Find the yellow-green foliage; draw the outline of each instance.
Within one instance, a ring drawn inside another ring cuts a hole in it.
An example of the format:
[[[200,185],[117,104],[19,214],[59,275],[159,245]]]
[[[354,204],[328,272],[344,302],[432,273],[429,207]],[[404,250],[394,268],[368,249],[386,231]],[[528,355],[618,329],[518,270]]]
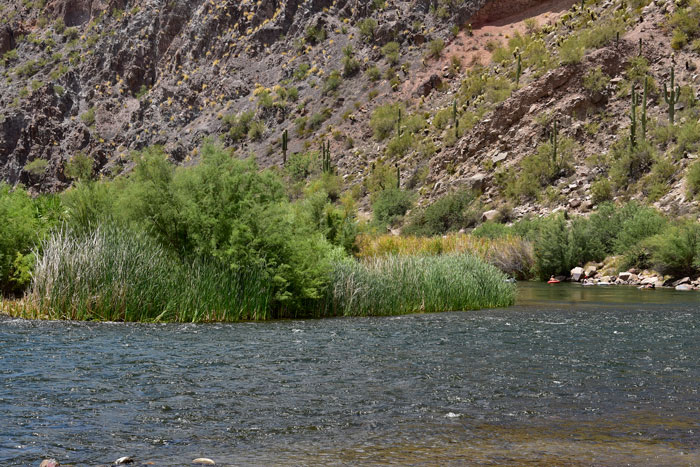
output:
[[[35,176],[40,176],[44,174],[49,164],[48,160],[42,159],[35,159],[29,163],[24,166],[24,170],[31,174]]]
[[[540,193],[542,188],[562,177],[568,175],[572,168],[571,163],[576,147],[576,142],[571,138],[559,136],[557,146],[557,151],[555,155],[551,142],[544,142],[539,145],[535,153],[524,158],[521,164],[521,171],[518,173],[513,169],[497,173],[497,180],[508,195],[514,198],[534,198]]]
[[[599,48],[603,46],[616,37],[617,33],[623,34],[625,30],[625,21],[621,15],[617,14],[615,16],[586,25],[572,34],[563,41],[560,46],[560,59],[563,64],[579,63],[587,50]]]
[[[474,255],[497,267],[507,273],[520,278],[529,277],[534,261],[532,243],[517,236],[507,235],[497,238],[487,238],[464,234],[449,234],[444,236],[426,237],[385,235],[381,236],[359,236],[356,243],[358,247],[358,256],[363,259],[376,258],[388,256],[418,256],[448,254],[461,254],[466,253]]]
[[[373,131],[374,137],[378,140],[383,140],[391,134],[396,131],[396,127],[398,120],[399,112],[405,115],[405,108],[403,104],[399,103],[390,103],[377,107],[373,112],[370,121],[370,125]]]
[[[678,50],[682,48],[691,41],[700,35],[700,0],[690,0],[684,8],[678,8],[670,20],[670,24],[673,29],[672,43],[671,44],[674,49]]]

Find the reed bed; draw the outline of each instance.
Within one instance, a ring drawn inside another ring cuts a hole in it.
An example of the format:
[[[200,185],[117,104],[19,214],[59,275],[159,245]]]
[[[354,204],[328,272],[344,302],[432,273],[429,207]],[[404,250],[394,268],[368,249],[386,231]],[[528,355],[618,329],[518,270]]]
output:
[[[42,245],[43,252],[36,265],[32,287],[22,307],[22,316],[55,319],[123,321],[175,321],[179,322],[226,321],[269,318],[269,304],[273,295],[262,275],[249,271],[241,272],[233,271],[215,261],[201,261],[183,262],[166,251],[146,234],[109,227],[99,227],[88,234],[78,235],[65,231],[54,232]]]
[[[271,282],[262,272],[233,270],[214,260],[183,261],[164,249],[147,234],[102,225],[89,233],[81,234],[63,230],[55,232],[43,242],[35,269],[31,290],[22,300],[2,303],[2,311],[21,318],[153,322],[161,321],[186,322],[264,320],[276,317]],[[385,256],[360,260],[346,259],[335,262],[325,295],[320,299],[309,302],[300,317],[396,315],[405,313],[449,311],[508,306],[513,303],[515,291],[502,272],[472,254],[454,253],[445,255]]]
[[[370,258],[363,261],[347,261],[338,263],[334,269],[332,284],[326,303],[325,313],[331,315],[358,316],[394,315],[417,312],[433,312],[467,310],[510,306],[515,302],[515,286],[506,281],[506,276],[497,269],[471,254],[458,253],[436,256],[387,256]]]
[[[468,253],[474,255],[491,264],[510,276],[520,279],[526,279],[531,277],[535,261],[533,247],[529,241],[517,236],[507,236],[494,239],[477,237],[466,234],[449,234],[444,236],[432,237],[399,236],[389,235],[375,236],[365,235],[358,237],[357,242],[359,249],[358,257],[364,259],[378,258],[392,255],[399,256],[418,256],[437,255],[457,253]]]

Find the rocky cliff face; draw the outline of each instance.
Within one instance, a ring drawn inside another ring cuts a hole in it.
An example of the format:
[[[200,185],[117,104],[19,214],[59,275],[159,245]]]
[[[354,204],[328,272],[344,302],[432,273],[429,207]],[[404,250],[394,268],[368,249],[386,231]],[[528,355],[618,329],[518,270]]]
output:
[[[340,97],[323,95],[322,80],[333,69],[341,68],[342,49],[350,45],[361,65],[382,59],[377,48],[394,39],[408,48],[436,37],[447,37],[449,21],[430,16],[431,0],[398,1],[376,12],[370,2],[355,0],[222,1],[88,0],[53,0],[40,7],[24,7],[22,2],[5,2],[3,14],[11,16],[0,30],[0,50],[5,56],[0,94],[3,117],[0,127],[0,177],[11,183],[22,183],[41,190],[58,190],[69,183],[64,173],[65,161],[80,152],[96,160],[95,171],[109,174],[119,172],[131,151],[155,144],[164,146],[177,162],[196,158],[196,151],[204,138],[225,134],[222,116],[251,109],[265,126],[262,134],[240,144],[240,155],[255,153],[262,164],[274,164],[281,155],[274,153],[281,129],[290,126],[293,119],[331,109],[330,121],[336,120],[361,95],[361,75],[342,84]],[[256,106],[255,88],[268,89],[293,81],[299,97],[280,99],[274,92],[272,105]],[[475,0],[450,10],[449,18],[469,18],[485,1]],[[24,170],[29,163],[39,159],[49,162],[44,173]],[[302,64],[308,65],[310,80],[293,80],[293,72]],[[368,18],[376,22],[370,39],[359,27]],[[303,141],[293,141],[291,151],[302,149]],[[417,49],[406,53],[414,60],[421,55]]]
[[[423,204],[455,189],[478,188],[488,208],[501,206],[504,194],[496,179],[499,167],[517,170],[521,162],[546,136],[545,116],[555,116],[562,124],[562,133],[579,142],[571,162],[572,171],[553,183],[560,197],[545,204],[540,198],[515,207],[516,215],[547,212],[557,206],[584,211],[591,208],[591,184],[606,173],[584,162],[594,154],[608,151],[628,124],[628,71],[642,38],[650,75],[659,86],[669,80],[671,61],[668,18],[674,8],[662,2],[635,1],[636,9],[621,0],[587,1],[585,9],[577,8],[578,2],[562,0],[404,0],[264,0],[260,1],[148,0],[7,0],[0,4],[0,72],[0,180],[27,185],[34,191],[59,191],[72,182],[65,172],[67,162],[80,153],[94,161],[94,176],[114,176],[129,168],[133,151],[161,144],[173,160],[182,164],[197,163],[199,146],[208,138],[236,148],[239,158],[253,154],[262,166],[282,165],[281,133],[289,131],[289,154],[318,148],[322,140],[330,141],[334,164],[349,186],[362,184],[378,160],[400,168],[401,186],[418,191]],[[546,68],[526,58],[520,82],[506,98],[484,105],[490,96],[465,97],[464,84],[476,71],[492,84],[514,79],[514,59],[491,60],[496,46],[534,29]],[[374,139],[369,117],[379,105],[400,101],[412,115],[422,117],[427,124],[415,130],[413,145],[398,152],[389,149],[386,140]],[[625,28],[618,39],[587,51],[583,61],[562,65],[556,51],[579,28],[594,28],[602,17],[615,17]],[[687,49],[677,53],[678,80],[691,91],[698,91],[698,53]],[[691,205],[684,197],[683,174],[693,157],[693,150],[677,163],[679,171],[669,178],[666,205]],[[459,114],[473,116],[455,140],[444,123],[454,102],[459,101]],[[610,82],[594,93],[587,89],[582,78],[598,66]],[[657,92],[649,115],[664,119],[663,104]],[[394,55],[383,46],[395,41]]]

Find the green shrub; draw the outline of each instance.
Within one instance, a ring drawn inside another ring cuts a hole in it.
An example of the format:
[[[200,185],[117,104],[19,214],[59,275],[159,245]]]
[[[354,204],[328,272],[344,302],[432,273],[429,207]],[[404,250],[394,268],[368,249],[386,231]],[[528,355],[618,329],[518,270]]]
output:
[[[36,248],[43,237],[62,220],[62,210],[60,204],[55,196],[43,195],[33,199],[22,187],[11,188],[8,184],[0,182],[0,245],[0,293],[9,294],[20,294],[29,284],[34,263],[34,255],[31,251]]]
[[[676,126],[675,132],[677,144],[676,148],[674,148],[674,153],[679,156],[684,156],[689,153],[700,152],[700,122],[693,118],[689,118],[682,124]]]
[[[94,167],[94,160],[88,155],[82,152],[78,152],[66,162],[64,172],[66,176],[73,180],[88,180],[92,178]]]
[[[616,234],[611,253],[620,254],[624,254],[632,247],[638,244],[643,240],[664,231],[668,226],[668,221],[660,212],[653,208],[634,204],[629,204],[620,210],[621,218],[621,224],[619,229]]]
[[[590,92],[595,93],[599,93],[604,91],[610,81],[610,77],[603,72],[601,66],[599,66],[589,70],[583,79],[583,84],[584,88]]]
[[[336,91],[342,82],[342,77],[339,71],[333,70],[326,78],[324,82],[323,89],[322,91],[324,95],[330,94]]]
[[[489,221],[482,224],[475,228],[471,233],[475,237],[492,239],[501,238],[510,235],[511,230],[505,225],[500,223]]]
[[[697,196],[700,191],[700,160],[694,162],[689,168],[686,174],[686,181],[688,192],[689,197],[693,197]]]
[[[414,144],[414,138],[411,132],[406,131],[400,136],[396,136],[390,140],[387,144],[386,149],[386,154],[391,157],[403,157],[409,150],[413,148]]]
[[[66,226],[77,234],[89,231],[104,222],[111,222],[117,193],[114,185],[107,183],[102,183],[86,180],[82,180],[61,194],[61,199],[66,211]]]
[[[266,109],[272,109],[275,105],[275,100],[270,91],[265,89],[258,93],[257,98],[257,104],[259,108]]]
[[[645,246],[651,253],[651,262],[654,268],[663,274],[668,274],[678,278],[688,275],[695,275],[700,269],[700,224],[692,221],[686,221],[666,229],[661,233],[654,236],[645,241]]]
[[[318,154],[313,152],[304,152],[302,153],[294,153],[290,155],[284,168],[293,181],[297,182],[305,180],[311,175],[318,172]]]
[[[342,59],[343,69],[343,77],[349,77],[353,76],[359,72],[360,68],[360,63],[354,56],[354,51],[351,45],[347,45],[343,50],[344,55]]]
[[[638,180],[651,169],[654,161],[658,158],[655,148],[645,141],[638,142],[634,148],[628,139],[622,139],[615,143],[612,148],[611,153],[613,161],[610,170],[610,179],[617,188],[627,187],[630,183]]]
[[[561,44],[559,52],[560,54],[560,59],[563,64],[574,64],[582,61],[585,51],[585,46],[581,42],[579,36],[573,35],[564,40]]]
[[[544,221],[541,226],[537,238],[534,245],[536,262],[536,271],[541,280],[545,280],[552,276],[562,275],[566,276],[569,272],[572,264],[570,258],[569,234],[563,214],[560,214],[552,216]]]
[[[402,230],[402,234],[425,236],[438,235],[474,226],[479,221],[481,214],[481,205],[475,201],[475,195],[469,191],[459,191],[445,196],[422,209],[414,210],[407,225]]]
[[[237,142],[247,137],[249,131],[255,115],[254,111],[246,111],[239,114],[229,114],[224,116],[223,119],[224,129],[228,129],[228,136],[233,142]]]
[[[441,56],[445,46],[444,40],[438,38],[431,40],[428,44],[428,49],[425,55],[429,58],[438,58]]]
[[[140,156],[135,168],[122,189],[115,211],[132,225],[139,226],[154,236],[162,245],[184,257],[191,255],[216,258],[234,270],[257,269],[270,281],[273,289],[273,307],[281,313],[297,313],[307,300],[318,298],[327,284],[330,265],[328,259],[332,248],[323,234],[307,223],[301,222],[286,200],[285,191],[280,178],[271,171],[260,171],[253,160],[240,160],[231,156],[230,152],[213,145],[205,145],[202,149],[202,159],[199,165],[189,168],[172,166],[158,150]]]
[[[315,44],[323,42],[326,38],[326,32],[323,26],[318,27],[314,26],[311,26],[306,29],[305,34],[305,40],[311,44]]]
[[[380,69],[376,66],[372,66],[366,70],[366,75],[370,81],[375,82],[381,79],[381,73]]]
[[[82,121],[85,125],[90,126],[94,125],[95,121],[95,110],[93,106],[89,109],[80,116],[80,117]]]
[[[364,179],[364,185],[367,190],[373,197],[382,191],[394,188],[398,185],[397,175],[395,167],[389,164],[385,164],[381,162],[377,162],[372,165],[372,169],[369,175]]]
[[[571,162],[576,145],[575,140],[559,135],[557,143],[557,150],[555,155],[552,143],[548,141],[540,143],[535,154],[525,157],[522,162],[520,174],[510,173],[508,177],[506,191],[517,197],[534,198],[540,193],[541,188],[549,185],[561,177],[566,176],[571,172],[572,168]]]
[[[304,79],[308,76],[310,69],[311,68],[309,64],[303,63],[298,66],[296,70],[294,71],[293,76],[295,80],[300,81]]]
[[[377,107],[373,112],[370,121],[370,127],[372,128],[374,136],[379,141],[383,140],[396,131],[396,124],[397,126],[399,111],[403,115],[405,115],[405,107],[400,103],[390,103]]]
[[[390,188],[379,192],[372,203],[373,217],[374,222],[378,227],[383,228],[394,225],[400,220],[413,205],[414,200],[414,196],[411,192],[402,190],[395,188]]]
[[[364,41],[369,42],[373,41],[375,33],[377,26],[377,22],[372,18],[366,18],[359,21],[357,24],[360,34]]]
[[[674,49],[681,49],[689,42],[687,41],[694,39],[700,35],[700,1],[696,0],[689,0],[683,7],[677,8],[670,20],[670,25],[673,29],[673,34],[671,44]]]
[[[48,160],[42,159],[35,159],[24,166],[24,170],[34,176],[40,176],[44,175],[49,164]]]
[[[602,178],[592,183],[591,188],[592,202],[595,204],[599,204],[603,202],[612,200],[613,196],[613,192],[612,185],[607,178]]]
[[[387,60],[390,66],[396,66],[399,62],[399,58],[400,46],[398,42],[392,41],[384,45],[381,50],[383,55]]]
[[[319,112],[315,113],[310,117],[308,121],[308,125],[311,130],[318,130],[325,121],[330,117],[331,113],[330,109],[326,108]]]

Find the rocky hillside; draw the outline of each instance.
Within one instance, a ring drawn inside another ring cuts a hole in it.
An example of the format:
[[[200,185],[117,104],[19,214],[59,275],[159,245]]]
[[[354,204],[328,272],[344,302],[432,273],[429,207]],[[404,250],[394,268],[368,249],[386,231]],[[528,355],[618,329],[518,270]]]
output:
[[[349,192],[365,206],[377,173],[398,173],[401,188],[417,192],[422,205],[452,191],[471,187],[482,193],[481,202],[490,215],[511,218],[558,209],[591,210],[600,201],[615,198],[644,198],[674,212],[696,212],[686,174],[698,152],[698,67],[700,60],[697,1],[446,0],[264,0],[260,1],[138,0],[5,0],[1,2],[0,178],[39,191],[59,191],[72,183],[68,163],[83,156],[93,161],[93,175],[111,177],[129,169],[132,152],[160,144],[175,162],[196,164],[199,146],[208,138],[219,139],[242,157],[253,154],[262,166],[281,166],[329,141],[332,162]],[[672,126],[663,87],[674,93],[675,122]],[[630,140],[632,106],[636,120],[634,141]],[[282,133],[288,131],[288,152],[282,150]],[[647,80],[646,107],[642,102],[645,76]],[[631,106],[632,88],[640,101]]]

